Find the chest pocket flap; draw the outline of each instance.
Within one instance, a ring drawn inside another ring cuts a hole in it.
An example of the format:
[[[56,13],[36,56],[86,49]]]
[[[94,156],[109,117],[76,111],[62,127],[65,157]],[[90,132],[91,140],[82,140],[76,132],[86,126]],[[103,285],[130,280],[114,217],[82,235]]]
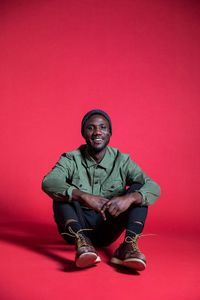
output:
[[[89,191],[89,187],[87,183],[83,182],[80,177],[75,177],[77,178],[73,178],[71,184],[81,190],[87,192],[85,191]]]
[[[115,193],[116,192],[120,192],[124,190],[123,186],[123,182],[120,180],[108,180],[110,181],[106,181],[104,184],[103,182],[102,189],[104,192],[111,192]]]

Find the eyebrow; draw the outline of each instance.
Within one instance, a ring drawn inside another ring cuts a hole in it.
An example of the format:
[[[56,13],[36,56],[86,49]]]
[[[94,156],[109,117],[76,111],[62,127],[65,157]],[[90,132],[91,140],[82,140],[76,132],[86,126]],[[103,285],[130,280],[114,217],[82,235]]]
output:
[[[86,127],[88,126],[92,126],[90,125],[94,126],[107,125],[106,123],[95,124],[93,123],[88,123]]]

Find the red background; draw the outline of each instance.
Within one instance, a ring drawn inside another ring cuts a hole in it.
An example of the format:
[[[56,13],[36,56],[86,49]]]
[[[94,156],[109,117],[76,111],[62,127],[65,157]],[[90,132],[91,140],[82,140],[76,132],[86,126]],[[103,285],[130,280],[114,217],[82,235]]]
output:
[[[62,152],[73,150],[83,142],[80,132],[81,117],[90,109],[99,108],[109,112],[113,123],[113,136],[110,145],[130,154],[143,170],[160,184],[162,191],[162,196],[150,210],[145,232],[174,235],[174,239],[181,234],[188,237],[194,234],[194,240],[199,243],[199,168],[200,164],[199,117],[200,109],[199,100],[200,84],[199,80],[200,60],[200,8],[199,1],[187,0],[164,1],[96,0],[49,0],[37,1],[14,0],[0,2],[0,64],[1,106],[0,115],[1,137],[1,171],[0,178],[1,216],[3,228],[12,232],[13,228],[21,232],[25,228],[34,229],[34,234],[41,231],[45,237],[51,224],[52,240],[57,237],[53,224],[50,198],[41,192],[41,180],[54,164]],[[13,261],[11,268],[4,264],[5,278],[12,278],[12,286],[3,285],[6,291],[1,299],[23,299],[27,291],[19,288],[16,271],[18,268]],[[33,299],[46,299],[47,293],[40,297],[33,293]],[[193,270],[190,281],[196,286],[192,279],[199,277]],[[6,258],[12,250],[4,249]],[[11,233],[10,238],[8,245],[13,246]],[[33,240],[37,245],[42,238]],[[193,297],[184,299],[197,299],[194,291]],[[26,282],[26,286],[32,287],[31,282]],[[18,252],[21,245],[17,239]],[[18,289],[18,296],[12,290]],[[4,239],[9,234],[5,231]],[[12,254],[5,261],[11,260]],[[187,263],[183,269],[190,267]],[[13,277],[8,273],[11,269]],[[27,273],[28,265],[23,274]]]

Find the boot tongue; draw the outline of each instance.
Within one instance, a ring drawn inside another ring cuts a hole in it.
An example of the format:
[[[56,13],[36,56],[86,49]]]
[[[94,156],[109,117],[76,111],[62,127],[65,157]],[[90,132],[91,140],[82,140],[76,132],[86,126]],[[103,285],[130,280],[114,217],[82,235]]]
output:
[[[126,244],[130,246],[130,248],[129,246],[130,250],[134,251],[138,251],[139,250],[137,245],[137,241],[139,236],[135,234],[135,236],[126,236],[125,241]]]

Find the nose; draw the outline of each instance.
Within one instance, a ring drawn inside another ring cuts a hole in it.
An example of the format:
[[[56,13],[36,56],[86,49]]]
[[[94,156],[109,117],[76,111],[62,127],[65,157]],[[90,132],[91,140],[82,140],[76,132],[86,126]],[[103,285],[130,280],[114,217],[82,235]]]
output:
[[[96,135],[101,134],[101,128],[98,126],[97,125],[94,129],[94,134]]]

